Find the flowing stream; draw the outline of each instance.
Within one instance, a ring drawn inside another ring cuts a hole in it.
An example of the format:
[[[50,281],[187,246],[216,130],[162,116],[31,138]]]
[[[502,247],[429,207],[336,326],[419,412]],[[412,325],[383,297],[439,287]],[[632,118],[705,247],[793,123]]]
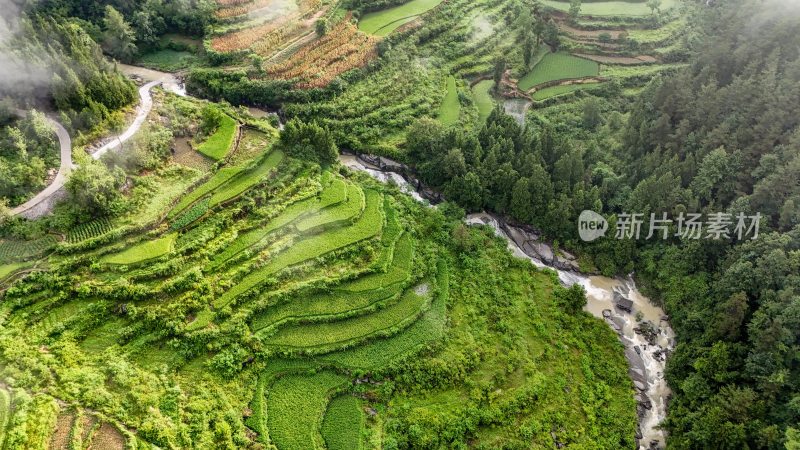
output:
[[[586,311],[603,320],[616,331],[625,348],[625,355],[629,363],[629,373],[635,388],[639,421],[636,437],[640,449],[651,449],[664,448],[667,434],[657,427],[666,416],[668,399],[670,390],[664,377],[666,358],[675,345],[674,334],[662,309],[654,305],[638,291],[632,278],[619,279],[600,276],[590,276],[571,270],[563,270],[564,264],[553,264],[559,259],[552,256],[547,264],[539,251],[533,251],[532,241],[540,248],[547,245],[538,241],[538,237],[527,231],[504,223],[496,217],[488,213],[470,214],[466,219],[467,224],[491,226],[497,235],[505,239],[514,256],[530,260],[537,267],[555,269],[562,284],[569,286],[579,284],[584,287],[587,295]],[[416,199],[427,203],[416,189],[399,173],[382,170],[353,155],[340,155],[340,162],[351,169],[365,172],[379,181],[393,183]],[[631,300],[630,312],[619,308],[616,302],[621,299]]]

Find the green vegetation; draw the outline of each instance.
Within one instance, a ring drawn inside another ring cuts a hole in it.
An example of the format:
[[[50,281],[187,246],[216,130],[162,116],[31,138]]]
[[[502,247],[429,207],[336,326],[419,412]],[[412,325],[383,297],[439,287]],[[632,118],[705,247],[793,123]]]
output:
[[[519,80],[518,84],[520,89],[527,90],[546,82],[564,79],[571,79],[595,76],[599,75],[599,66],[596,62],[581,58],[575,57],[566,53],[548,53],[541,60],[530,72]]]
[[[235,177],[244,170],[242,167],[226,167],[221,169],[210,179],[195,189],[189,194],[182,197],[180,201],[170,212],[168,217],[173,217],[201,198],[207,195],[215,190]]]
[[[325,447],[330,450],[359,450],[362,448],[361,441],[361,434],[364,427],[364,415],[359,400],[351,395],[342,395],[334,398],[329,404],[325,413],[321,432],[325,443]]]
[[[201,153],[217,161],[224,159],[233,148],[238,130],[238,124],[234,119],[227,115],[223,114],[217,129],[209,136],[205,142],[198,146],[197,150]]]
[[[306,239],[301,239],[285,251],[280,253],[274,258],[270,259],[267,264],[243,278],[240,282],[215,301],[215,306],[220,307],[225,306],[237,296],[260,284],[269,276],[289,266],[320,256],[337,249],[356,243],[374,236],[381,231],[383,218],[381,205],[380,194],[371,190],[366,192],[366,206],[363,213],[351,227],[337,229],[325,234],[313,236]]]
[[[198,59],[194,53],[182,50],[176,50],[167,48],[147,53],[141,56],[138,61],[142,66],[158,70],[171,72],[189,68],[197,63]]]
[[[346,385],[348,380],[343,376],[330,372],[325,371],[311,375],[286,375],[281,377],[270,386],[267,402],[268,406],[267,421],[271,438],[279,448],[289,450],[300,450],[312,448],[325,448],[325,443],[319,433],[320,421],[325,412],[331,392]]]
[[[21,269],[28,266],[24,263],[13,263],[11,264],[4,264],[0,265],[0,280],[2,280],[8,276]]]
[[[8,261],[23,260],[40,255],[52,248],[57,242],[56,238],[52,235],[48,235],[41,238],[26,241],[14,240],[0,241],[0,261]]]
[[[212,207],[236,197],[257,184],[274,169],[275,169],[284,158],[284,154],[279,150],[274,150],[261,160],[260,162],[250,169],[239,174],[230,181],[223,184],[217,189],[214,190],[210,200],[209,206]]]
[[[646,1],[587,1],[581,3],[580,14],[591,16],[625,17],[632,16],[648,16],[652,14],[651,9]],[[570,2],[557,0],[542,0],[543,5],[565,12],[569,11],[570,6]],[[666,11],[674,6],[678,4],[678,0],[662,0],[659,2],[661,11]]]
[[[554,86],[538,90],[531,96],[535,100],[543,100],[565,94],[581,90],[584,90],[596,88],[599,84],[572,84],[568,85]]]
[[[12,411],[11,410],[11,396],[9,392],[5,389],[0,389],[0,446],[4,445],[4,440],[6,431]]]
[[[403,295],[398,301],[375,313],[364,317],[358,317],[329,324],[327,323],[312,324],[284,327],[274,334],[264,339],[265,345],[291,349],[300,349],[309,351],[326,350],[338,347],[373,336],[393,334],[400,328],[407,326],[417,318],[426,304],[427,300],[425,296],[418,295],[411,289]]]
[[[367,33],[385,36],[401,26],[440,4],[442,0],[412,0],[397,6],[365,14],[359,21],[359,29]]]
[[[494,82],[491,80],[484,80],[477,83],[473,88],[473,95],[479,114],[479,122],[483,123],[494,108],[495,102],[492,96],[491,92],[494,86]]]
[[[452,125],[458,122],[460,111],[460,105],[455,77],[449,76],[446,81],[446,93],[439,110],[439,120],[446,125]]]
[[[108,219],[104,218],[81,224],[79,225],[69,231],[67,235],[67,242],[73,244],[101,236],[109,232],[114,227]]]
[[[103,257],[102,261],[109,264],[125,265],[126,264],[134,264],[157,258],[172,252],[176,235],[172,234],[160,238],[146,241],[132,246],[120,252]]]

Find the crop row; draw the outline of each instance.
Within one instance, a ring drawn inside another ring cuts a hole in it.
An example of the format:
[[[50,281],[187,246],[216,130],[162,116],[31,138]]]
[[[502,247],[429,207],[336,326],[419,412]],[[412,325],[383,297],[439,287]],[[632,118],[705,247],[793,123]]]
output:
[[[296,227],[299,232],[304,233],[319,227],[355,219],[361,214],[365,206],[365,202],[363,190],[355,184],[348,184],[347,189],[347,201],[336,205],[321,209],[316,212],[306,216],[297,222]]]
[[[146,241],[133,246],[128,247],[123,251],[105,256],[101,261],[105,263],[120,265],[134,264],[154,259],[165,255],[173,250],[176,234],[170,234],[160,238]]]
[[[253,1],[243,2],[233,4],[227,7],[219,9],[215,12],[215,16],[220,19],[230,18],[246,14],[253,11],[269,6],[277,1],[275,0],[257,0]]]
[[[270,437],[275,445],[282,450],[297,450],[320,449],[326,448],[320,433],[320,420],[324,415],[331,393],[347,385],[349,380],[345,377],[329,371],[323,371],[315,374],[290,374],[281,377],[270,386],[267,398],[267,420]]]
[[[170,231],[180,230],[181,229],[192,223],[207,213],[209,209],[210,198],[206,198],[193,206],[170,224]]]
[[[394,248],[392,262],[385,273],[377,273],[371,274],[344,285],[338,289],[349,292],[361,292],[379,288],[401,282],[406,281],[409,277],[411,272],[413,256],[413,240],[409,233],[404,233],[400,238]]]
[[[168,215],[168,219],[174,217],[196,201],[208,194],[229,181],[235,177],[245,169],[242,167],[227,167],[219,170],[207,181],[199,186],[191,192],[183,197]]]
[[[68,243],[72,244],[100,236],[106,233],[112,229],[112,224],[108,219],[103,218],[101,219],[97,219],[77,226],[71,229],[67,234],[66,239]]]
[[[345,182],[340,179],[336,179],[324,188],[319,198],[312,198],[299,201],[289,206],[276,217],[270,220],[266,225],[241,234],[212,260],[211,268],[215,269],[243,251],[258,243],[271,233],[283,227],[304,215],[312,213],[320,208],[335,205],[347,199],[347,191]]]
[[[241,174],[215,191],[211,197],[209,206],[213,207],[238,196],[257,184],[279,164],[284,159],[284,154],[279,150],[273,150],[270,154],[263,158],[261,162],[246,172]]]
[[[4,262],[29,258],[43,253],[56,245],[57,240],[53,235],[48,235],[38,239],[27,241],[18,241],[14,240],[4,241],[0,241],[0,261]]]
[[[297,242],[287,250],[271,259],[266,265],[252,272],[246,276],[213,303],[218,308],[225,306],[239,295],[261,284],[266,278],[282,269],[325,254],[329,252],[361,241],[377,235],[381,231],[383,222],[382,205],[380,194],[369,189],[366,193],[366,208],[360,218],[351,226],[334,230]]]
[[[214,51],[222,53],[231,52],[248,49],[254,44],[286,24],[288,21],[296,19],[296,13],[253,27],[247,28],[229,33],[213,38],[211,42],[211,46]]]
[[[327,450],[358,450],[362,448],[361,443],[361,434],[365,424],[364,416],[359,399],[352,395],[340,395],[331,400],[324,415],[322,426],[322,434]]]
[[[366,315],[329,323],[317,323],[294,325],[279,329],[276,333],[262,340],[266,345],[293,350],[327,351],[340,347],[357,343],[371,337],[388,336],[412,324],[426,308],[428,301],[427,296],[417,294],[414,289],[405,292],[398,301],[372,314]]]
[[[314,321],[331,321],[372,311],[381,304],[393,300],[401,293],[404,286],[398,284],[363,293],[350,293],[346,292],[332,293],[321,293],[308,296],[304,295],[291,298],[287,302],[270,307],[253,320],[252,329],[258,337],[265,338],[278,327],[295,322],[308,323]]]
[[[449,296],[449,270],[444,260],[440,260],[437,266],[436,288],[431,306],[420,318],[400,333],[386,338],[378,339],[372,339],[362,345],[332,353],[321,357],[321,361],[339,366],[353,369],[370,370],[375,370],[388,367],[399,362],[433,342],[440,339],[444,334],[446,315],[446,307]]]
[[[355,26],[348,21],[343,21],[322,38],[314,43],[305,47],[286,61],[267,68],[267,73],[278,78],[288,80],[299,80],[297,86],[301,88],[324,87],[341,74],[355,68],[364,66],[367,62],[376,56],[377,39],[359,32]]]
[[[275,9],[271,14],[265,15],[269,18],[264,22],[257,25],[243,28],[215,37],[211,41],[211,47],[214,51],[222,53],[233,52],[250,49],[260,54],[266,54],[266,50],[271,50],[281,43],[292,31],[300,26],[302,18],[307,14],[318,9],[321,5],[320,0],[299,0],[297,9],[292,6],[290,2],[275,2]]]

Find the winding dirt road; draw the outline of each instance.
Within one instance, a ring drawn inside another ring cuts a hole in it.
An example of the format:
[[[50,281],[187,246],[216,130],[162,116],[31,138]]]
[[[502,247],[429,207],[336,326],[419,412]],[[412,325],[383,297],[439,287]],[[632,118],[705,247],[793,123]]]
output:
[[[136,109],[136,114],[129,128],[117,137],[93,152],[92,158],[96,160],[102,157],[106,153],[116,148],[136,134],[144,123],[153,106],[151,91],[153,87],[163,84],[166,89],[183,96],[185,93],[176,77],[172,74],[154,71],[133,66],[119,65],[120,71],[129,76],[136,76],[148,82],[139,88],[139,104]],[[58,122],[48,117],[47,119],[55,131],[59,141],[61,164],[56,177],[51,184],[31,199],[11,210],[11,216],[20,216],[32,220],[43,216],[50,212],[56,201],[63,197],[64,192],[63,188],[72,170],[77,167],[72,161],[72,146],[71,139],[66,129]]]

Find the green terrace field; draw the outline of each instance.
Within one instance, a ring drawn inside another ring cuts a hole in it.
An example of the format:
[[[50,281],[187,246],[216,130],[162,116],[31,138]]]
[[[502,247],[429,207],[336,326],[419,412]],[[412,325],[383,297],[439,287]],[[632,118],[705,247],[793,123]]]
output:
[[[128,247],[124,251],[106,256],[101,261],[110,264],[133,264],[157,258],[165,255],[173,250],[174,243],[176,235],[168,235],[161,238],[146,241],[139,244]]]
[[[491,79],[498,53],[522,88],[526,91],[547,82],[600,75],[621,81],[626,93],[682,63],[637,66],[605,65],[540,47],[527,66],[523,63],[519,3],[511,1],[415,0],[362,14],[357,28],[381,39],[356,31],[341,3],[304,0],[220,0],[206,45],[207,57],[219,57],[221,66],[187,73],[189,93],[219,100],[225,116],[215,133],[197,138],[183,132],[197,128],[202,102],[169,99],[160,112],[182,144],[160,167],[127,174],[135,187],[123,194],[130,207],[115,217],[93,218],[67,230],[44,230],[0,242],[0,448],[165,449],[265,448],[282,450],[345,449],[554,448],[554,439],[570,448],[635,448],[636,402],[623,350],[614,332],[604,322],[563,305],[564,292],[555,274],[514,258],[490,228],[465,226],[456,207],[429,208],[392,186],[328,161],[319,166],[309,155],[327,143],[314,141],[311,150],[286,144],[265,120],[258,121],[238,106],[256,106],[326,128],[340,150],[387,155],[417,165],[406,139],[411,126],[421,118],[449,133],[469,132],[444,151],[466,144],[479,146],[498,126],[481,128],[496,106],[507,100]],[[542,125],[584,105],[570,99],[604,95],[612,83],[545,87],[531,94]],[[291,59],[293,68],[311,67],[320,53],[336,55],[326,67],[338,71],[337,62],[358,60],[329,85],[302,88],[263,72]],[[636,28],[643,19],[630,18],[631,35],[647,44],[672,43],[676,27],[667,22],[664,30]],[[141,56],[150,66],[193,65],[182,52],[163,50]],[[618,12],[615,2],[583,2],[584,23],[594,9]],[[329,19],[329,37],[315,35],[315,20]],[[639,12],[644,3],[626,3],[626,12]],[[391,33],[414,20],[413,30]]]
[[[536,86],[546,82],[564,79],[574,79],[599,75],[599,66],[596,62],[559,52],[559,53],[547,53],[532,70],[518,81],[519,88],[526,91]]]
[[[438,117],[441,122],[446,125],[451,125],[458,122],[460,110],[460,106],[456,81],[455,77],[451,76],[447,78],[446,87],[446,93],[440,107]]]
[[[412,0],[397,6],[365,14],[359,21],[359,29],[367,33],[374,34],[381,36],[386,36],[396,29],[440,4],[443,0]]]
[[[535,100],[543,100],[581,90],[591,89],[598,86],[600,83],[594,83],[592,84],[578,84],[555,86],[538,90],[531,96]]]
[[[494,86],[494,81],[490,80],[484,80],[477,83],[472,89],[473,97],[479,113],[479,119],[480,123],[484,123],[494,108],[495,102],[492,96],[491,92]]]
[[[238,130],[238,124],[233,118],[223,113],[221,122],[217,129],[208,139],[198,146],[197,150],[208,157],[218,161],[224,159],[233,148]]]
[[[647,16],[651,14],[651,10],[647,5],[645,1],[593,1],[589,2],[582,2],[580,11],[581,15],[594,16]],[[570,7],[570,3],[565,1],[553,0],[542,0],[542,4],[548,7],[556,9],[560,11],[568,12]],[[678,4],[678,0],[662,0],[660,8],[663,12]]]

